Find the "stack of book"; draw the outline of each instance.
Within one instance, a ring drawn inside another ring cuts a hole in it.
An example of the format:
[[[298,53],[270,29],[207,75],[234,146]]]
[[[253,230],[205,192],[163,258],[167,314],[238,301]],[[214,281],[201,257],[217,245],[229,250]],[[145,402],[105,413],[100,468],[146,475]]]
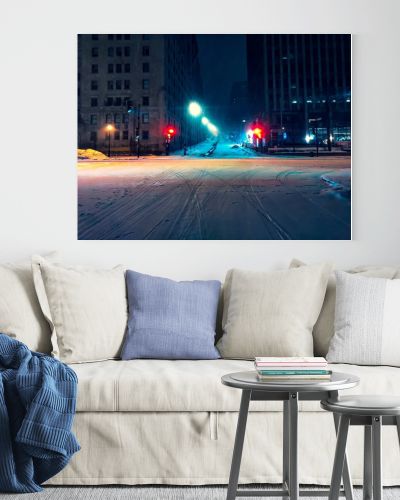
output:
[[[326,358],[318,357],[255,357],[255,366],[259,380],[264,381],[289,380],[321,380],[330,379],[331,373],[328,369]]]

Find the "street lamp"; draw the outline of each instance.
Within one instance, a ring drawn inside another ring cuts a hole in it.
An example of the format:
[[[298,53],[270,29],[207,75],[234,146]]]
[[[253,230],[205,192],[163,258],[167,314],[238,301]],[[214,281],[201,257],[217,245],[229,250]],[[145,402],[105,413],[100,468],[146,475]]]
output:
[[[203,116],[201,120],[201,123],[204,125],[208,125],[209,123],[209,119],[207,117]]]
[[[214,124],[210,123],[208,123],[208,130],[215,136],[219,135],[218,134],[218,129]]]
[[[108,134],[108,157],[112,156],[111,155],[111,131],[112,133],[115,129],[113,125],[109,124],[108,123],[105,128]]]
[[[192,116],[197,117],[202,114],[202,109],[200,105],[197,102],[193,101],[189,104],[188,109],[189,112]]]

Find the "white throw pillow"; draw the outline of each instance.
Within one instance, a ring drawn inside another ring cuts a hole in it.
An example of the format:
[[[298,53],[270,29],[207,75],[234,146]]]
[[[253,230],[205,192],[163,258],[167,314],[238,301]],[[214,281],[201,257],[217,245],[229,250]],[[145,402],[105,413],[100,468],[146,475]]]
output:
[[[313,356],[313,344],[312,329],[319,315],[325,294],[328,279],[332,268],[330,264],[326,263],[286,270],[269,272],[254,272],[234,269],[228,272],[224,287],[223,335],[217,346],[224,358],[237,358],[252,359],[257,356]]]
[[[347,363],[361,365],[386,365],[400,367],[400,279],[388,279],[364,277],[339,271],[335,273],[336,277],[336,292],[335,333],[330,344],[327,360],[332,363]]]
[[[38,256],[33,256],[32,265],[35,288],[42,310],[50,325],[52,332],[53,355],[60,358],[62,362],[71,363],[97,361],[108,359],[115,359],[119,357],[126,330],[128,311],[124,268],[120,267],[109,270],[100,270],[77,267],[66,267],[59,264],[53,264]]]
[[[50,354],[51,350],[51,332],[48,324],[42,313],[36,294],[32,276],[31,263],[28,261],[17,264],[6,264],[0,265],[0,333],[3,333],[24,343],[30,350]]]
[[[335,306],[336,296],[336,280],[333,272],[329,278],[326,293],[321,311],[317,321],[313,329],[314,345],[314,356],[326,356],[328,352],[330,343],[334,333]],[[400,277],[399,270],[393,267],[375,266],[360,266],[347,270],[348,273],[369,277],[377,277],[391,279]],[[290,264],[290,268],[295,268],[306,264],[294,258]]]

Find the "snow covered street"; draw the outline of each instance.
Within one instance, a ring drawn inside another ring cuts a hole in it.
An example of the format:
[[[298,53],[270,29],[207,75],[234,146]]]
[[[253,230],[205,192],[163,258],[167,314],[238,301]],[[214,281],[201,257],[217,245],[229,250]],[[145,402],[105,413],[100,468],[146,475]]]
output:
[[[78,201],[79,239],[322,239],[351,239],[350,157],[289,158],[256,156],[241,148],[232,148],[224,153],[224,148],[220,148],[219,157],[202,158],[193,153],[188,157],[148,157],[141,159],[90,162],[78,161]]]

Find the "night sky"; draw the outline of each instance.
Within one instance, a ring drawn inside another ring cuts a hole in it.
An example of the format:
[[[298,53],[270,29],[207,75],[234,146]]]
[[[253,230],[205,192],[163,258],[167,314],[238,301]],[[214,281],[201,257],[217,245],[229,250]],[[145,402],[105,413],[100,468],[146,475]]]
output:
[[[203,83],[204,97],[204,103],[208,109],[212,118],[217,122],[225,118],[232,85],[234,82],[247,80],[246,49],[246,35],[238,34],[229,35],[221,34],[196,35],[198,40],[200,65]]]

